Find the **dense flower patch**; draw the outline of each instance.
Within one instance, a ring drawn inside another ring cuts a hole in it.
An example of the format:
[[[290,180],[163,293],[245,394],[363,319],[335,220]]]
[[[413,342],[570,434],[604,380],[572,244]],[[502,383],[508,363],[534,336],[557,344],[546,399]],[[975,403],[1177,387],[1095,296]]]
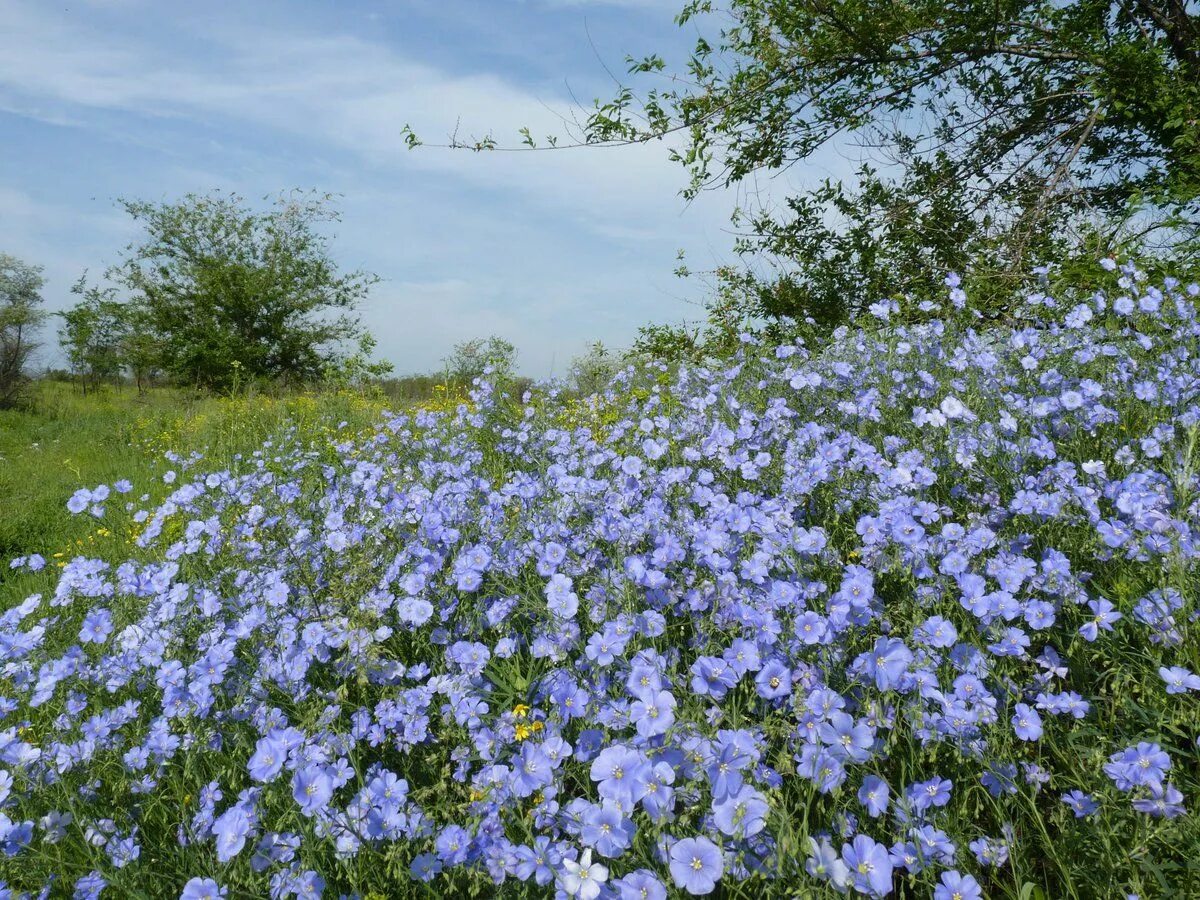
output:
[[[753,346],[728,368],[632,369],[585,415],[549,391],[515,404],[484,385],[455,412],[387,416],[375,433],[315,444],[294,433],[221,471],[176,459],[161,502],[127,503],[128,483],[80,490],[71,508],[139,531],[129,559],[15,560],[13,572],[38,589],[0,617],[0,829],[11,890],[80,896],[543,896],[584,897],[900,895],[938,898],[1198,896],[1200,686],[1196,580],[1200,507],[1200,333],[1195,286],[1149,284],[1132,269],[1113,272],[1111,290],[1075,304],[1034,294],[1016,324],[974,332],[953,277],[948,316],[919,325],[842,331],[827,348]]]

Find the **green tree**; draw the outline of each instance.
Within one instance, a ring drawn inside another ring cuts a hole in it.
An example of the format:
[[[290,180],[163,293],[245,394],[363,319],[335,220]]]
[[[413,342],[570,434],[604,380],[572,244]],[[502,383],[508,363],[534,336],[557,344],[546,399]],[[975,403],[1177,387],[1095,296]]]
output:
[[[45,283],[40,267],[29,265],[8,254],[0,253],[0,409],[20,403],[28,381],[27,366],[37,347],[36,333],[46,318],[42,305],[41,290]]]
[[[127,342],[130,332],[129,308],[117,299],[115,289],[88,285],[84,275],[71,290],[81,298],[74,307],[58,314],[62,321],[59,333],[59,340],[73,371],[79,378],[84,394],[96,389],[104,380],[118,378],[126,364]]]
[[[155,376],[160,370],[162,354],[160,343],[153,331],[146,308],[132,304],[122,304],[120,311],[123,326],[119,350],[121,361],[133,379],[140,394],[144,394]]]
[[[575,145],[623,145],[672,138],[671,157],[686,168],[688,199],[707,188],[746,185],[747,203],[735,213],[741,266],[718,269],[715,298],[702,334],[659,325],[644,332],[638,344],[685,355],[728,342],[729,331],[764,324],[779,331],[801,325],[820,328],[851,318],[876,298],[902,296],[930,300],[948,269],[962,270],[972,297],[990,313],[1000,316],[1033,266],[1069,255],[1152,252],[1185,261],[1200,255],[1200,6],[1183,0],[755,0],[688,0],[676,20],[699,35],[683,72],[668,73],[662,56],[628,59],[632,79],[668,78],[668,87],[636,92],[632,83],[596,107],[572,142],[553,136],[540,148],[525,128],[515,149],[562,149]],[[856,174],[843,182],[826,181],[767,206],[754,204],[756,177],[798,172],[823,147],[845,154],[852,146],[860,156]],[[486,152],[499,146],[490,135],[481,140],[452,141],[449,146]],[[411,148],[423,142],[406,126],[403,135]]]
[[[189,195],[177,203],[122,202],[123,207],[145,230],[144,238],[128,247],[123,261],[109,270],[108,277],[127,292],[131,303],[154,342],[158,366],[177,382],[225,390],[241,377],[293,383],[317,380],[332,366],[359,350],[365,334],[354,312],[378,278],[362,272],[341,272],[333,259],[321,226],[339,218],[329,195],[294,194],[281,198],[264,212],[251,208],[240,196],[229,194]]]
[[[624,363],[622,357],[603,345],[599,340],[588,346],[587,351],[573,360],[569,370],[570,383],[575,391],[582,397],[604,392],[610,385]]]
[[[469,387],[473,381],[488,372],[498,378],[510,378],[514,375],[517,355],[515,346],[510,342],[497,336],[477,338],[457,343],[450,354],[443,360],[448,380],[463,387]]]
[[[677,18],[681,26],[719,21],[716,37],[699,37],[685,77],[637,98],[630,87],[598,106],[585,131],[589,143],[641,142],[678,132],[685,144],[671,154],[689,170],[688,197],[712,185],[733,186],[759,174],[791,170],[834,141],[855,141],[878,165],[864,165],[850,184],[828,182],[785,201],[783,209],[740,210],[741,254],[767,270],[726,288],[748,290],[749,312],[772,319],[843,318],[880,296],[929,293],[947,268],[968,269],[997,306],[1029,268],[1082,243],[1095,250],[1145,242],[1150,234],[1174,247],[1194,248],[1200,220],[1200,7],[1174,0],[974,0],[889,3],[861,0],[692,0]],[[667,68],[660,56],[629,61],[634,75],[658,74]]]

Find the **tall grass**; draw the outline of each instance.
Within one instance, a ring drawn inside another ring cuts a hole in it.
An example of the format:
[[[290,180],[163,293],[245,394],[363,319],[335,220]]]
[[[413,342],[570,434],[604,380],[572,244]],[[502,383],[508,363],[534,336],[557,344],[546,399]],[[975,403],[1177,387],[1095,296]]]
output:
[[[31,401],[25,409],[0,410],[0,565],[13,556],[55,548],[64,554],[81,550],[94,535],[94,530],[66,510],[66,501],[80,485],[106,483],[125,477],[143,486],[156,478],[167,451],[185,459],[200,454],[208,467],[225,468],[238,456],[260,447],[270,436],[293,424],[316,436],[343,421],[358,427],[374,420],[390,402],[379,396],[346,391],[275,396],[259,394],[216,396],[160,386],[140,394],[134,386],[108,385],[85,397],[76,386],[59,381],[41,381],[31,388]]]

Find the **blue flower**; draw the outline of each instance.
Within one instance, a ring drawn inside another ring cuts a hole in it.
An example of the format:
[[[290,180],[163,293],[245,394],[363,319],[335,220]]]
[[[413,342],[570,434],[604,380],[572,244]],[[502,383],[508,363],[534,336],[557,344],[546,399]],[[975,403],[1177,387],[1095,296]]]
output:
[[[982,900],[982,889],[974,877],[970,875],[964,875],[952,870],[942,873],[939,885],[934,889],[933,900]]]
[[[935,777],[927,781],[913,784],[907,789],[907,796],[912,809],[918,812],[923,812],[931,808],[945,806],[950,800],[952,788],[951,780]]]
[[[273,731],[257,742],[255,751],[248,764],[249,774],[254,780],[265,783],[273,781],[281,771],[289,753],[289,745],[284,733],[278,729]]]
[[[741,789],[734,795],[715,803],[713,807],[713,821],[722,833],[732,837],[750,837],[759,833],[764,829],[769,806],[764,796],[758,791],[744,784]]]
[[[90,643],[103,644],[114,629],[111,614],[107,609],[100,608],[89,612],[85,618],[79,634],[79,640],[83,643]]]
[[[108,883],[98,871],[93,871],[79,878],[75,883],[73,893],[73,900],[98,900]]]
[[[573,584],[570,578],[562,574],[556,573],[550,577],[545,590],[548,608],[556,616],[563,619],[570,619],[576,615],[578,608],[578,596],[572,591]]]
[[[1093,815],[1099,808],[1099,804],[1090,796],[1078,790],[1073,790],[1062,795],[1062,802],[1068,805],[1072,810],[1076,818],[1082,818]]]
[[[877,776],[869,775],[864,778],[857,795],[859,800],[867,810],[869,815],[877,818],[885,813],[889,804],[890,790],[887,782]]]
[[[616,893],[617,900],[667,900],[667,890],[660,880],[650,871],[643,869],[639,869],[613,881],[610,886]]]
[[[879,637],[871,652],[863,655],[865,672],[874,678],[877,687],[882,691],[891,690],[899,686],[901,677],[905,674],[913,658],[912,653],[903,642],[897,639]]]
[[[594,848],[601,856],[612,858],[620,857],[630,845],[636,829],[632,820],[627,818],[616,804],[610,801],[605,801],[600,806],[593,805],[584,813],[581,824],[580,839],[586,846]]]
[[[185,885],[178,900],[220,900],[227,896],[227,890],[212,879],[196,877],[189,880]]]
[[[1080,627],[1079,632],[1087,641],[1094,642],[1097,638],[1100,630],[1113,632],[1113,624],[1123,617],[1122,613],[1116,610],[1113,604],[1108,600],[1102,599],[1089,601],[1088,605],[1093,613],[1093,618]]]
[[[888,849],[866,835],[858,834],[851,843],[843,844],[842,855],[843,861],[849,871],[852,882],[858,892],[875,896],[885,896],[891,893],[894,868]]]
[[[1183,667],[1175,666],[1171,667],[1160,667],[1158,671],[1160,676],[1166,685],[1166,693],[1175,695],[1187,693],[1189,691],[1200,691],[1200,676]]]
[[[553,779],[553,765],[540,745],[527,742],[522,746],[520,754],[515,762],[512,788],[515,795],[519,797],[527,797],[551,783]]]
[[[755,677],[755,685],[757,693],[765,699],[777,699],[787,697],[792,692],[792,675],[790,667],[778,659],[772,659],[767,662]]]
[[[302,813],[308,816],[312,816],[325,809],[333,794],[334,788],[333,781],[325,766],[317,764],[303,767],[296,772],[293,781],[293,797],[300,807]]]
[[[251,831],[252,820],[244,804],[235,804],[212,823],[211,830],[216,839],[217,858],[222,863],[228,862],[242,850]]]
[[[650,762],[642,753],[619,744],[603,749],[592,763],[590,773],[592,780],[598,782],[598,790],[601,797],[612,801],[624,808],[631,807],[645,796],[652,774]]]
[[[670,692],[663,690],[648,690],[638,695],[630,710],[631,719],[636,726],[639,736],[646,739],[665,733],[675,721],[674,711],[676,704],[675,698]]]
[[[1157,743],[1141,742],[1136,745],[1111,756],[1104,769],[1119,789],[1128,791],[1140,786],[1149,788],[1156,793],[1163,793],[1163,780],[1166,774],[1172,767],[1171,759]]]
[[[596,900],[599,896],[603,886],[608,877],[608,870],[605,866],[592,862],[590,849],[583,852],[577,861],[569,859],[562,860],[562,869],[558,876],[558,884],[568,897],[576,897],[580,900]]]
[[[704,837],[680,839],[671,846],[669,854],[669,869],[675,886],[692,895],[706,895],[714,890],[724,871],[724,863],[720,847]]]
[[[714,799],[720,801],[735,795],[743,785],[742,771],[753,762],[751,758],[734,740],[726,740],[720,744],[706,766],[706,774],[709,779]]]
[[[1011,720],[1016,734],[1020,739],[1027,741],[1037,741],[1043,736],[1043,730],[1041,718],[1035,709],[1023,703],[1019,703],[1014,706],[1014,712]]]

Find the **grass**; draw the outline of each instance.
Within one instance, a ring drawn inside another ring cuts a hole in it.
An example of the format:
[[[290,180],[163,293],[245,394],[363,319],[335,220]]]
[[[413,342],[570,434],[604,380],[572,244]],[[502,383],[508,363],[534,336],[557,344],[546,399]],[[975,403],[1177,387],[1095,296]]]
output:
[[[161,475],[172,466],[164,455],[171,450],[181,458],[202,454],[209,469],[223,469],[236,455],[254,450],[272,435],[294,425],[317,434],[345,420],[359,427],[375,419],[387,403],[380,397],[345,391],[318,394],[214,396],[168,388],[155,388],[141,395],[133,386],[105,386],[85,397],[75,385],[59,382],[36,383],[28,409],[0,411],[0,566],[19,554],[76,553],[96,537],[94,520],[70,515],[65,503],[78,488],[127,479],[134,483],[134,496],[164,491]]]

